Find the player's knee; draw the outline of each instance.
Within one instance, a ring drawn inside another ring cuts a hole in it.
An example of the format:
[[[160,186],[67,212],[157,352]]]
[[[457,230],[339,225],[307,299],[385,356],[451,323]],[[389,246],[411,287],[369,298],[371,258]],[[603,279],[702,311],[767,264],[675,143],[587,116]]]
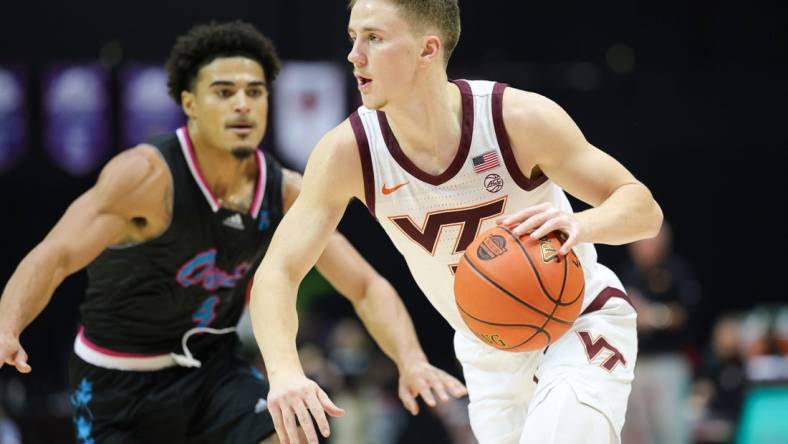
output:
[[[598,409],[579,401],[571,387],[567,384],[560,384],[551,390],[538,406],[529,412],[519,444],[537,443],[542,444],[572,444],[580,442],[592,444],[607,444],[619,442],[618,437],[606,415]]]

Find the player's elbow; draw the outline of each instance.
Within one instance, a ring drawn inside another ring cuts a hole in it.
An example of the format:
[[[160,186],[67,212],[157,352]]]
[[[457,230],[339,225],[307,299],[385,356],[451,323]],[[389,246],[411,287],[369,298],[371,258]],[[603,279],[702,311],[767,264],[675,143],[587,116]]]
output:
[[[287,275],[276,261],[271,261],[264,258],[254,276],[250,293],[249,305],[251,310],[256,311],[256,307],[261,306],[268,306],[277,293],[276,288],[282,288],[287,279]]]
[[[45,240],[33,249],[22,264],[29,266],[38,273],[45,269],[47,273],[51,273],[52,281],[58,283],[63,281],[66,277],[75,272],[72,259],[67,248],[56,243]]]
[[[377,297],[385,296],[387,294],[394,294],[395,291],[387,279],[375,272],[366,278],[363,286],[363,290],[352,296],[347,294],[348,298],[355,307],[362,303]]]
[[[663,222],[664,216],[661,208],[659,204],[652,198],[650,203],[650,207],[647,213],[649,215],[647,223],[647,232],[646,234],[648,238],[652,238],[657,236],[661,229]]]

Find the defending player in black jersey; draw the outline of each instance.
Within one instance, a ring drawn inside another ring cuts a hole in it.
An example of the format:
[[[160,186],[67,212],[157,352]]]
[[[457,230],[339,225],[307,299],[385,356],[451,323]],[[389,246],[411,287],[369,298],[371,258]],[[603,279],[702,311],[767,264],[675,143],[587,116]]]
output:
[[[250,25],[236,22],[197,26],[178,40],[167,63],[170,93],[189,118],[187,126],[116,155],[104,168],[95,186],[75,200],[46,238],[25,257],[7,284],[0,301],[0,364],[14,365],[21,373],[32,371],[18,336],[46,305],[63,278],[87,266],[89,283],[70,367],[76,433],[79,444],[112,442],[155,443],[238,443],[277,442],[265,399],[269,387],[261,374],[237,356],[238,338],[234,331],[245,304],[245,296],[252,271],[258,266],[279,222],[300,191],[300,175],[282,168],[275,160],[257,149],[266,129],[269,88],[280,66],[272,44]],[[400,368],[400,394],[407,409],[416,412],[415,396],[422,395],[430,405],[436,403],[432,390],[443,400],[466,393],[461,383],[428,363],[420,347],[410,319],[393,288],[367,264],[341,235],[334,233],[317,267],[352,303],[375,339]],[[327,431],[326,417],[318,417],[318,426]],[[341,408],[326,409],[330,415],[342,415]],[[299,407],[306,416],[313,406],[303,405]],[[321,389],[319,399],[329,399]]]

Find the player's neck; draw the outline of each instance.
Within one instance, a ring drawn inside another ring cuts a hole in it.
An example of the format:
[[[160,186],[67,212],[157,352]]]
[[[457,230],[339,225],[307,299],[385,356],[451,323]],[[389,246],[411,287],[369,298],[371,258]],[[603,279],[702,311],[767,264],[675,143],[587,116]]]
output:
[[[247,178],[255,176],[257,168],[256,155],[251,155],[243,159],[240,159],[227,150],[209,144],[201,135],[198,127],[190,122],[188,126],[189,136],[192,142],[199,168],[212,192],[219,198],[229,194],[233,194],[238,187],[243,185]]]
[[[438,78],[418,84],[403,100],[391,103],[384,109],[389,124],[405,154],[411,153],[418,156],[430,156],[439,164],[450,163],[457,149],[461,137],[462,103],[460,91],[456,85],[448,82],[444,74],[442,79]]]

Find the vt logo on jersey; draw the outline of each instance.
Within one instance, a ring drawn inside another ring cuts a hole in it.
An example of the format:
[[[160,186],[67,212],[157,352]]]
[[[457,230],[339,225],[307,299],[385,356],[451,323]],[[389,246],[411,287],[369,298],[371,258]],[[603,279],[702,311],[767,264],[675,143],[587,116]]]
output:
[[[409,215],[388,217],[406,236],[423,247],[429,254],[434,255],[439,238],[444,227],[455,225],[461,227],[452,254],[463,252],[476,236],[483,221],[503,214],[507,199],[507,195],[496,200],[469,207],[458,208],[428,213],[423,223],[420,227],[414,223]]]

